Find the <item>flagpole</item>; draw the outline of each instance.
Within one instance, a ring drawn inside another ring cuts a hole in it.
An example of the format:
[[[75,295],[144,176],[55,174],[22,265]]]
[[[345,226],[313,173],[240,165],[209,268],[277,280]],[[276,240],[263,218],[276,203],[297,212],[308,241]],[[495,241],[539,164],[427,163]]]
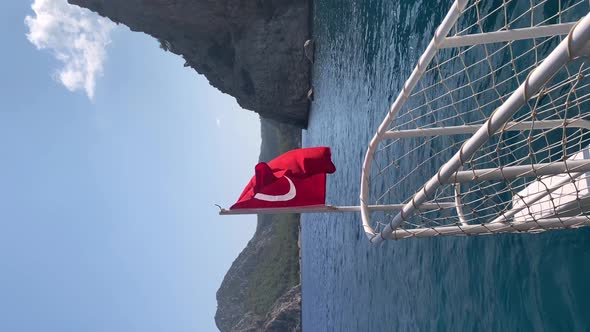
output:
[[[218,215],[239,215],[262,214],[284,214],[319,213],[334,213],[357,212],[361,211],[361,206],[343,206],[321,205],[315,206],[291,207],[268,208],[246,209],[238,209],[230,210],[221,208]],[[418,208],[426,210],[432,210],[450,208],[456,207],[454,202],[446,202],[444,203],[424,203]],[[371,211],[380,211],[401,210],[405,204],[390,204],[388,205],[369,205],[368,208]]]

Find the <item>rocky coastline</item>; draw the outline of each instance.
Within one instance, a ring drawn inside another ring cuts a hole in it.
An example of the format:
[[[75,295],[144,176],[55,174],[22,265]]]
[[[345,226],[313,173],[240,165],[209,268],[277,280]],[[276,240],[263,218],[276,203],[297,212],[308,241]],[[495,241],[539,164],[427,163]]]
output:
[[[309,104],[307,94],[310,87],[311,67],[304,54],[303,45],[311,36],[309,20],[311,5],[311,0],[259,0],[253,1],[219,0],[67,0],[72,4],[87,8],[117,23],[122,23],[134,31],[139,31],[151,35],[160,42],[160,47],[183,57],[187,66],[206,76],[212,86],[227,94],[234,96],[241,107],[258,113],[263,117],[304,128],[307,124]]]
[[[253,237],[229,269],[217,293],[218,309],[215,318],[216,324],[221,331],[301,331],[301,299],[299,250],[300,216],[296,214],[289,215],[259,215],[257,229]],[[287,151],[301,146],[301,130],[293,126],[266,119],[261,119],[261,134],[262,142],[259,160],[267,161]]]
[[[260,113],[262,142],[260,160],[267,161],[287,151],[301,146],[301,129],[307,126],[309,102],[313,95],[310,89],[311,73],[309,45],[304,52],[303,44],[311,37],[311,0],[264,0],[248,1],[224,0],[67,0],[72,4],[87,8],[115,22],[128,26],[132,30],[146,33],[158,39],[161,49],[177,54],[185,59],[185,65],[204,75],[215,88],[235,97],[240,107]],[[217,293],[218,307],[214,320],[221,331],[301,331],[301,291],[299,242],[300,224],[299,215],[259,215],[255,235],[231,266]]]

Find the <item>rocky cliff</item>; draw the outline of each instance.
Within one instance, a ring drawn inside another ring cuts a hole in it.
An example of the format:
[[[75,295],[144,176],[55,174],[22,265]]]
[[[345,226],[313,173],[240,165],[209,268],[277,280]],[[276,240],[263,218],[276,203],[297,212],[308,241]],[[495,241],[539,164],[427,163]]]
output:
[[[158,39],[162,48],[180,55],[186,60],[186,64],[205,76],[214,87],[235,97],[242,107],[257,112],[266,119],[261,120],[262,143],[260,159],[267,161],[287,151],[301,146],[301,127],[307,126],[308,106],[307,94],[310,80],[310,63],[304,58],[303,44],[309,37],[309,0],[69,0],[68,2],[93,10],[117,23],[123,23],[134,31],[142,31]],[[217,293],[218,307],[215,317],[216,324],[221,331],[301,331],[301,297],[298,247],[299,215],[259,216],[256,234],[232,265]]]
[[[215,322],[220,331],[242,332],[301,331],[301,293],[299,275],[297,240],[298,233],[299,215],[277,217],[273,216],[259,217],[259,222],[256,234],[243,251],[234,262],[225,277],[217,293],[218,308],[215,317]]]
[[[310,36],[309,22],[310,0],[127,0],[68,0],[69,3],[85,7],[118,23],[122,23],[134,31],[142,31],[158,39],[162,48],[180,55],[186,60],[186,64],[205,76],[212,86],[235,97],[241,107],[258,112],[261,116],[302,127],[306,127],[309,105],[306,97],[310,80],[310,65],[304,56],[303,44]]]
[[[301,293],[299,275],[299,251],[298,247],[299,223],[299,215],[259,215],[255,235],[229,269],[217,293],[218,308],[215,317],[216,324],[221,331],[269,331],[301,331]],[[286,151],[299,147],[301,143],[301,130],[295,127],[262,119],[261,123],[262,141],[260,160],[267,161]]]

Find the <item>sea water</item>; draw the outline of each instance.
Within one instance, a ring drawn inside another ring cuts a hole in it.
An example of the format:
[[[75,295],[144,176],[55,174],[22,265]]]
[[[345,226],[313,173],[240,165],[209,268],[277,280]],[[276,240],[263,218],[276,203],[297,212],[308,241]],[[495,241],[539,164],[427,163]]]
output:
[[[388,242],[378,246],[370,245],[360,227],[360,214],[310,214],[302,217],[303,331],[421,331],[442,330],[470,331],[481,330],[546,330],[551,331],[590,330],[590,229],[557,231],[536,235],[505,235],[474,237],[415,239]],[[361,167],[368,142],[449,8],[452,1],[414,1],[368,0],[363,1],[315,0],[313,26],[317,49],[313,73],[313,83],[315,94],[308,130],[304,131],[304,146],[326,145],[332,147],[334,162],[339,170],[328,178],[328,203],[336,205],[358,205]]]

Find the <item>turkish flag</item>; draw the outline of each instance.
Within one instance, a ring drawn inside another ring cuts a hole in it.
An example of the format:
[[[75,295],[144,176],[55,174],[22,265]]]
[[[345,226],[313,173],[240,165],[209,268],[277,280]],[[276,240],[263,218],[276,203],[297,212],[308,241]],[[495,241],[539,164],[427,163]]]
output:
[[[255,166],[255,174],[250,181],[240,196],[237,202],[229,209],[246,209],[321,205],[325,205],[326,174],[335,172],[335,167],[331,160],[331,152],[329,147],[316,147],[292,150],[266,163],[262,162]]]

